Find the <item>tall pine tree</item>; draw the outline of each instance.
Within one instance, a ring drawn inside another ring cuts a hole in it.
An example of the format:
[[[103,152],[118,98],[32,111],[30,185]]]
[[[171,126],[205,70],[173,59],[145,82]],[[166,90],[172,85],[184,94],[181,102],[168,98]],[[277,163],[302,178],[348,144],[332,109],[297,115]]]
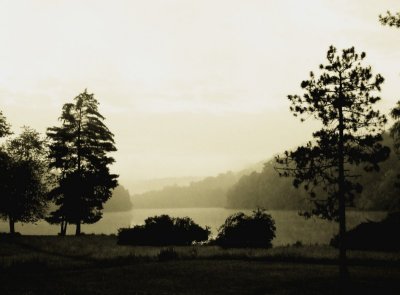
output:
[[[103,204],[111,197],[113,188],[117,186],[117,175],[110,173],[109,167],[115,160],[107,154],[116,150],[113,135],[104,123],[105,118],[98,111],[98,101],[86,91],[75,97],[72,103],[68,103],[63,106],[62,113],[60,118],[61,126],[48,128],[47,134],[51,141],[50,146],[50,167],[56,170],[59,178],[57,186],[49,194],[54,203],[58,206],[57,210],[53,211],[47,219],[51,223],[59,223],[61,227],[61,235],[66,235],[67,224],[71,223],[76,225],[76,235],[81,234],[81,223],[94,223],[101,219],[102,215]]]
[[[322,129],[313,133],[314,140],[305,146],[298,147],[295,151],[285,152],[285,156],[277,157],[277,161],[282,165],[278,168],[281,175],[294,177],[294,187],[303,186],[309,193],[312,206],[309,211],[303,213],[307,216],[314,215],[339,222],[340,253],[340,272],[343,279],[347,276],[346,247],[344,237],[346,230],[346,206],[352,205],[355,193],[361,193],[362,187],[357,180],[357,175],[351,174],[351,170],[347,169],[350,165],[362,165],[366,171],[379,169],[378,164],[389,156],[390,149],[381,145],[383,128],[386,121],[385,116],[373,109],[373,105],[381,99],[375,94],[380,91],[380,87],[384,80],[380,74],[373,76],[371,67],[361,65],[366,53],[357,54],[353,48],[343,50],[341,54],[337,54],[336,49],[332,45],[327,52],[327,65],[320,65],[321,73],[317,76],[311,71],[309,80],[304,81],[300,84],[304,91],[302,95],[288,95],[291,105],[290,109],[295,116],[299,116],[303,119],[311,116],[320,121],[323,125]]]

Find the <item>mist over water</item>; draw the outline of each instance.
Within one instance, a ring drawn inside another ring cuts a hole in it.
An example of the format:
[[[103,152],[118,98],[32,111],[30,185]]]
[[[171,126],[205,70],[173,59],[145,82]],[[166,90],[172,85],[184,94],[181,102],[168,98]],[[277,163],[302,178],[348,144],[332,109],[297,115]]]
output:
[[[82,225],[83,232],[87,234],[116,234],[119,228],[143,224],[146,218],[157,215],[167,214],[173,217],[183,217],[188,216],[201,226],[210,226],[213,238],[217,235],[218,229],[229,215],[241,211],[248,214],[252,210],[244,210],[217,208],[171,208],[169,209],[136,209],[126,212],[106,212],[100,221],[91,225]],[[298,211],[290,211],[272,210],[267,212],[271,214],[276,224],[276,237],[273,241],[273,246],[292,244],[300,240],[304,244],[328,244],[333,235],[337,233],[339,224],[315,218],[307,220],[298,215]],[[36,224],[16,224],[16,231],[26,235],[57,235],[59,231],[59,226],[51,225],[44,221],[41,221]],[[349,230],[362,222],[369,220],[378,221],[385,217],[386,212],[375,212],[349,211],[347,214],[347,225]],[[0,222],[0,232],[8,232],[8,223],[4,222]],[[67,234],[74,234],[75,229],[75,225],[69,225]]]

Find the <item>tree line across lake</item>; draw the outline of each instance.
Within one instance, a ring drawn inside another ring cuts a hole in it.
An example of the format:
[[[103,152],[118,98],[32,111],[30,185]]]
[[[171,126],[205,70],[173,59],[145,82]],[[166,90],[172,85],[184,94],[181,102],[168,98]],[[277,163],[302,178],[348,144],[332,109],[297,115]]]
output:
[[[303,210],[309,207],[307,191],[297,189],[292,185],[293,177],[280,177],[276,170],[276,161],[272,158],[262,164],[257,164],[248,169],[237,172],[228,172],[193,182],[185,186],[167,186],[159,190],[155,190],[133,195],[132,199],[136,208],[185,208],[211,208],[218,207],[236,209],[251,209],[259,207],[271,210]],[[363,187],[363,191],[355,195],[354,203],[352,209],[356,210],[379,211],[393,211],[400,210],[400,195],[395,187],[398,180],[397,175],[400,170],[400,163],[396,153],[391,152],[388,159],[381,163],[379,171],[365,172],[361,167],[355,166],[348,167],[354,174],[361,175],[360,182]],[[387,131],[383,136],[382,144],[394,151],[394,140]]]

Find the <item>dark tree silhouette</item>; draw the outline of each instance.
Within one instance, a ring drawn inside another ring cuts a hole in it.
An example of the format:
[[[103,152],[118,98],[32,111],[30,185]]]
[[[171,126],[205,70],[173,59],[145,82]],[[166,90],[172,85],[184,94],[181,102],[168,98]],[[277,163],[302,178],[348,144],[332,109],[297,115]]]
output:
[[[390,129],[390,135],[393,139],[393,147],[395,151],[397,156],[400,158],[400,101],[398,101],[395,108],[392,109],[390,114],[391,116],[395,121],[391,128]],[[397,180],[395,183],[395,187],[400,190],[400,174],[397,174]]]
[[[381,90],[380,86],[384,80],[381,75],[372,75],[371,67],[360,64],[365,59],[365,53],[357,54],[353,47],[342,51],[341,55],[337,54],[335,47],[331,46],[327,53],[327,65],[320,65],[321,74],[316,77],[312,71],[309,79],[300,83],[305,92],[302,96],[294,95],[287,96],[291,103],[290,110],[304,122],[304,116],[312,116],[323,124],[322,129],[313,133],[314,140],[305,146],[298,147],[295,151],[286,151],[284,156],[278,156],[276,160],[281,165],[277,168],[281,176],[294,176],[293,186],[298,187],[302,185],[308,191],[312,207],[303,213],[307,218],[312,215],[331,220],[339,221],[339,236],[342,242],[346,229],[346,217],[345,208],[353,203],[354,195],[361,192],[362,188],[361,184],[357,182],[357,175],[351,174],[350,165],[362,165],[366,171],[379,170],[378,163],[385,160],[389,155],[390,149],[381,145],[383,128],[386,121],[385,117],[371,107],[381,98],[374,94]],[[340,273],[342,278],[347,277],[346,247],[341,241],[339,249]]]
[[[144,225],[138,225],[131,228],[122,228],[118,230],[118,244],[143,245],[159,246],[172,245],[190,245],[194,242],[198,242],[207,241],[210,233],[210,231],[208,227],[203,228],[197,224],[191,219],[189,217],[177,218],[170,217],[169,215],[161,215],[147,218]]]
[[[10,130],[10,126],[7,122],[5,117],[1,111],[0,112],[0,138],[4,137],[11,134]]]
[[[400,28],[400,12],[395,13],[397,14],[392,14],[389,10],[388,12],[387,10],[386,15],[379,15],[379,19],[380,21],[383,25],[387,25],[391,27],[395,27]]]
[[[0,171],[1,177],[0,192],[0,218],[8,219],[10,227],[10,233],[15,233],[15,222],[34,222],[44,217],[47,206],[47,200],[46,195],[48,191],[49,175],[47,168],[45,142],[40,137],[39,133],[29,127],[24,127],[22,133],[17,137],[8,141],[0,153]]]
[[[266,213],[264,209],[257,209],[253,211],[251,216],[247,215],[242,212],[240,212],[230,215],[219,229],[218,235],[215,241],[216,244],[223,247],[237,247],[260,248],[268,248],[272,247],[272,241],[275,236],[276,227],[275,226],[275,222],[270,215]]]
[[[115,160],[107,154],[116,150],[114,143],[113,135],[102,121],[106,120],[98,111],[98,101],[87,90],[75,97],[73,103],[68,103],[63,106],[60,127],[48,128],[47,134],[51,141],[49,148],[50,167],[56,170],[59,176],[58,185],[50,192],[50,199],[58,206],[57,210],[53,211],[47,219],[51,223],[59,223],[61,227],[61,235],[65,235],[68,223],[76,224],[76,235],[81,234],[81,223],[96,223],[102,216],[103,204],[111,197],[113,188],[117,187],[117,175],[111,174],[108,167]]]
[[[390,130],[390,134],[394,142],[393,146],[396,153],[400,158],[400,101],[398,101],[395,108],[393,108],[390,114],[395,121],[393,125]],[[379,20],[383,25],[387,25],[391,27],[395,27],[400,28],[400,12],[393,14],[389,11],[387,11],[385,16],[379,15]],[[400,189],[400,174],[397,174],[397,180],[394,186],[398,189]]]

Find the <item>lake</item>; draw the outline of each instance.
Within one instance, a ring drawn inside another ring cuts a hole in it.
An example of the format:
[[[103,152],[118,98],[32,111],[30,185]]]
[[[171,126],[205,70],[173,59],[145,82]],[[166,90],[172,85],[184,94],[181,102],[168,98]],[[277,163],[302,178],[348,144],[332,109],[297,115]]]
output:
[[[251,210],[226,209],[222,208],[172,208],[170,209],[136,209],[126,212],[106,212],[100,221],[91,225],[82,225],[82,231],[88,234],[93,233],[98,234],[102,233],[107,234],[117,233],[118,228],[131,226],[144,223],[144,220],[148,217],[156,215],[167,214],[174,217],[183,217],[187,216],[193,219],[197,223],[203,226],[207,225],[211,227],[212,235],[215,236],[219,228],[228,216],[239,211],[250,214]],[[300,241],[304,244],[328,244],[333,235],[338,232],[338,224],[314,218],[307,220],[298,215],[297,211],[285,211],[274,210],[268,211],[276,222],[276,237],[273,241],[274,246],[290,244]],[[59,231],[59,226],[55,225],[49,225],[46,221],[41,221],[36,224],[16,224],[16,231],[26,235],[56,235]],[[386,214],[383,212],[367,212],[349,211],[347,214],[347,225],[349,229],[366,220],[372,220],[376,221],[384,218]],[[8,222],[0,222],[0,232],[8,232]],[[68,230],[68,234],[74,234],[75,226],[69,225]]]

